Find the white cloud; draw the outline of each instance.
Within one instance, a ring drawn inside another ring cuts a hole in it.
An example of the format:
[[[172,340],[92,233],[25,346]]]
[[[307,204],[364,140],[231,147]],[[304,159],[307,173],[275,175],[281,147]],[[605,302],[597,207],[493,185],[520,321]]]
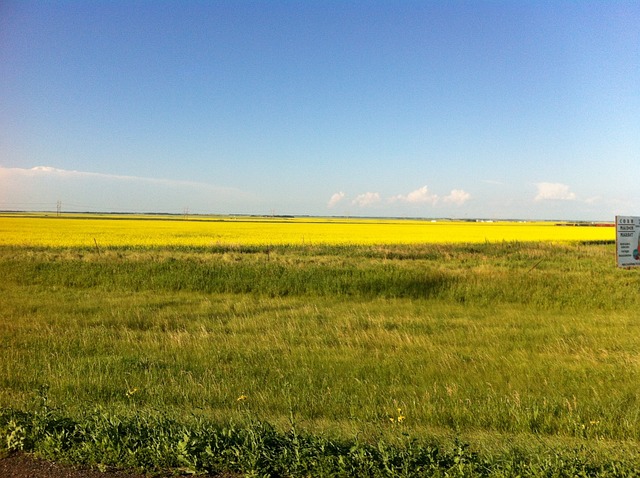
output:
[[[442,199],[446,202],[455,204],[460,206],[470,199],[471,195],[463,190],[457,189],[453,189],[448,196],[446,196]]]
[[[575,193],[571,192],[569,186],[561,183],[553,183],[544,182],[536,184],[538,191],[534,201],[553,200],[560,200],[571,201],[576,199]]]
[[[393,202],[398,201],[412,203],[426,203],[434,205],[439,201],[439,197],[435,194],[430,193],[427,186],[424,186],[420,188],[411,192],[406,195],[400,195],[394,196],[388,201]]]
[[[5,168],[0,165],[0,174],[8,176],[19,177],[36,177],[58,179],[68,178],[73,179],[95,179],[113,181],[134,181],[140,183],[147,183],[164,185],[169,186],[184,186],[198,188],[216,189],[220,191],[239,191],[232,188],[217,187],[204,182],[178,180],[146,177],[110,174],[71,170],[60,169],[48,166],[37,166],[29,169],[21,168]]]
[[[57,169],[52,167],[44,166],[38,166],[25,171],[39,172],[48,173],[64,173],[68,171]]]
[[[131,180],[147,182],[171,182],[173,181],[151,178],[108,174],[82,171],[61,169],[49,166],[38,166],[27,169],[25,168],[5,168],[0,166],[0,172],[4,175],[16,177],[47,178],[55,178],[59,179],[68,178],[91,178],[107,180]]]
[[[379,193],[368,192],[363,194],[358,195],[352,202],[352,204],[357,205],[362,207],[371,205],[376,203],[380,201],[380,197]]]
[[[430,192],[427,186],[424,186],[405,195],[397,195],[389,198],[389,202],[392,203],[397,201],[415,204],[430,204],[434,206],[441,201],[457,205],[461,205],[470,199],[471,195],[463,190],[457,189],[451,190],[450,194],[441,198],[441,197],[434,193]]]
[[[180,211],[188,205],[193,211],[214,212],[226,210],[233,212],[251,212],[246,206],[256,199],[237,189],[217,186],[202,182],[174,180],[109,174],[60,169],[48,166],[39,166],[31,168],[7,168],[0,166],[0,207],[11,209],[36,210],[50,210],[58,200],[62,201],[63,209],[69,211],[100,211],[171,212]]]
[[[343,192],[338,192],[334,194],[333,194],[330,199],[327,206],[330,208],[334,207],[337,204],[345,198],[345,193]]]

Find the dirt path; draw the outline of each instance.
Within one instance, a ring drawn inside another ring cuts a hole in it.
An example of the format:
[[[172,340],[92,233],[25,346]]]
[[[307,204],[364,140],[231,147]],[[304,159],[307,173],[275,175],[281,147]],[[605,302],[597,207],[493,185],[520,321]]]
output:
[[[62,465],[35,458],[25,454],[13,454],[6,457],[0,458],[0,476],[4,478],[143,478],[143,475],[121,472],[112,472],[102,473],[97,470]]]
[[[26,454],[14,454],[7,456],[0,456],[0,477],[5,478],[147,478],[151,476],[158,478],[176,477],[176,474],[144,475],[130,472],[118,471],[109,471],[103,472],[85,467],[75,467],[67,465],[63,465],[43,460],[38,459]],[[226,474],[224,475],[218,475],[214,478],[234,478],[237,475]],[[212,478],[212,475],[198,475]]]

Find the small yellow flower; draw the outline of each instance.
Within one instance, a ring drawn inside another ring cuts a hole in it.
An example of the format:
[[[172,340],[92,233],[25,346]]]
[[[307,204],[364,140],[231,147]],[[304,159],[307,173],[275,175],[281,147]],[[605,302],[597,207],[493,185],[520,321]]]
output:
[[[239,402],[245,401],[247,398],[247,396],[243,394],[239,396],[236,401]]]
[[[406,417],[402,414],[402,412],[401,408],[397,408],[397,413],[395,417],[390,417],[389,420],[393,423],[400,423],[404,421]]]

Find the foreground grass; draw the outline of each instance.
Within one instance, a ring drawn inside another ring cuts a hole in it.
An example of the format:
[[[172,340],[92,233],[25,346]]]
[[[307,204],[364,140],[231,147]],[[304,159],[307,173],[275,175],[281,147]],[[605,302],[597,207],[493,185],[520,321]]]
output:
[[[227,469],[249,474],[372,476],[418,476],[421,472],[487,476],[574,476],[578,473],[625,476],[637,468],[640,406],[637,391],[640,339],[637,320],[639,275],[614,268],[614,245],[501,243],[469,245],[256,247],[63,249],[10,247],[0,249],[0,294],[0,402],[5,446],[96,464],[216,471]],[[254,456],[253,464],[239,464],[240,456]]]
[[[31,413],[3,410],[0,414],[0,424],[8,449],[33,451],[46,458],[78,464],[89,464],[106,471],[114,466],[139,469],[149,472],[173,470],[176,474],[231,473],[247,476],[420,477],[557,477],[636,476],[640,471],[640,460],[632,445],[621,448],[619,443],[607,453],[586,446],[567,448],[565,444],[552,448],[547,445],[523,446],[514,443],[498,452],[478,453],[456,438],[448,444],[431,439],[411,437],[407,434],[373,440],[331,438],[298,430],[294,421],[286,432],[280,432],[267,423],[255,421],[238,426],[233,423],[226,425],[196,418],[179,421],[145,412],[124,416],[115,416],[100,409],[75,420],[48,408],[45,399],[40,408]]]

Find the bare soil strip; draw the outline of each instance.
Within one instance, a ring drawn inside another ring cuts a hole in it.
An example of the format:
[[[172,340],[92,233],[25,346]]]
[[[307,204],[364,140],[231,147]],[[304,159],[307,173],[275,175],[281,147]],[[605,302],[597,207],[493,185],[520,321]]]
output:
[[[0,456],[0,477],[5,478],[148,478],[152,477],[157,478],[166,478],[180,476],[173,473],[146,475],[133,472],[118,470],[108,470],[104,472],[86,467],[82,467],[60,464],[40,459],[24,453],[17,453],[6,456]],[[206,478],[237,478],[237,475],[227,474],[221,475],[200,475]]]

